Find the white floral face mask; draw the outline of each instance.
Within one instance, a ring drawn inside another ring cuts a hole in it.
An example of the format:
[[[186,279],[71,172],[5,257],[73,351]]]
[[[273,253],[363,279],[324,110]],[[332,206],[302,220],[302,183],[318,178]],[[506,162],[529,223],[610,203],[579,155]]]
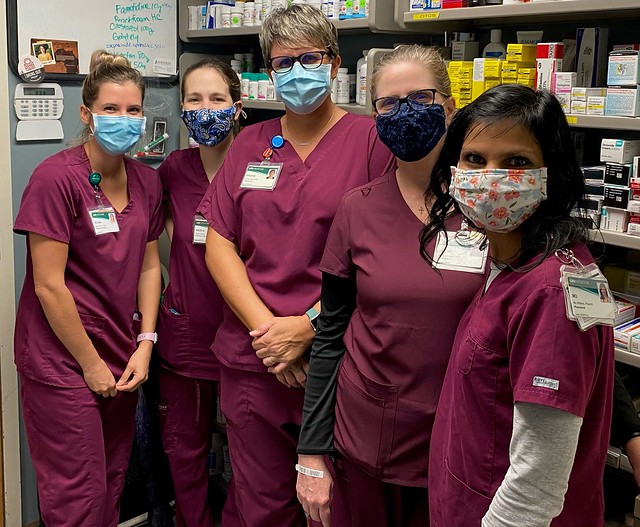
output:
[[[467,170],[451,167],[452,177],[450,188],[451,195],[458,203],[462,212],[479,228],[493,232],[505,233],[513,231],[529,218],[546,198],[547,169],[489,169]]]

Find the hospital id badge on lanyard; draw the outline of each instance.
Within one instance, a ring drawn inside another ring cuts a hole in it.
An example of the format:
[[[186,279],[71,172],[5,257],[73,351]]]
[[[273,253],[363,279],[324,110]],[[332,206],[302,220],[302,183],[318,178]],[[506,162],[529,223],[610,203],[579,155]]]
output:
[[[88,208],[89,216],[96,236],[98,236],[110,233],[115,233],[119,232],[119,226],[117,221],[116,212],[113,207],[103,205],[99,193],[99,184],[101,181],[101,175],[96,172],[92,172],[89,177],[89,181],[93,187],[94,191],[94,195],[96,202],[96,207]]]
[[[283,147],[284,143],[284,138],[280,135],[276,135],[271,138],[270,145],[263,153],[263,161],[259,163],[255,162],[249,162],[240,185],[240,189],[245,189],[266,190],[273,191],[277,183],[283,164],[271,161],[274,151]]]
[[[488,246],[483,246],[484,236],[476,231],[469,231],[467,223],[463,220],[460,231],[456,232],[447,231],[447,233],[439,232],[436,242],[433,259],[433,267],[437,269],[458,271],[482,274],[485,270],[488,253]]]
[[[196,214],[194,218],[193,226],[193,230],[192,243],[195,245],[201,245],[206,244],[207,233],[209,225],[202,215]]]
[[[595,263],[585,266],[576,258],[571,250],[567,249],[556,250],[556,258],[564,264],[560,268],[560,281],[564,290],[566,312],[567,318],[576,322],[579,328],[584,332],[597,324],[614,326],[617,308],[607,280]]]

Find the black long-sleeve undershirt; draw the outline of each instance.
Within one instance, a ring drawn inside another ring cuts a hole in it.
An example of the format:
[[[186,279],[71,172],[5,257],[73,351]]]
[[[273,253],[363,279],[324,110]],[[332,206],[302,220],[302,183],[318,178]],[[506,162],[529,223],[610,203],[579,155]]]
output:
[[[350,320],[356,307],[356,278],[343,278],[323,272],[321,294],[321,312],[318,318],[318,327],[312,346],[304,403],[302,425],[297,450],[298,454],[327,454],[333,452],[333,431],[335,419],[335,407],[338,372],[342,358],[345,352],[344,337]]]

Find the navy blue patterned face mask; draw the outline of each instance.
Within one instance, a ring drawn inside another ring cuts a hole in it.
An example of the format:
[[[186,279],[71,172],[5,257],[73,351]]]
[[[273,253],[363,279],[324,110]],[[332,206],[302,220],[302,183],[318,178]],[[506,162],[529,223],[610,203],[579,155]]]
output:
[[[379,114],[376,119],[376,129],[381,140],[398,159],[407,162],[413,162],[424,158],[433,150],[446,131],[445,118],[445,112],[443,106],[439,104],[423,105],[418,106],[414,103],[415,110],[405,102],[401,103],[397,112],[392,114]]]
[[[226,138],[233,128],[236,109],[234,104],[232,107],[225,109],[219,109],[215,110],[211,109],[183,110],[181,116],[189,131],[189,136],[193,139],[200,145],[210,147],[214,146],[222,142]]]

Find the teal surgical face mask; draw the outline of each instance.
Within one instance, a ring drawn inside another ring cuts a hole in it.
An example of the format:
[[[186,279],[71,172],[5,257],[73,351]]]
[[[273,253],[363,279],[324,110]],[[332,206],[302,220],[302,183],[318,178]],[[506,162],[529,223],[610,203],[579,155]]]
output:
[[[287,107],[295,113],[305,115],[317,110],[329,95],[331,87],[331,64],[322,64],[318,67],[313,69],[306,69],[296,62],[291,70],[285,73],[273,73],[272,77],[274,82],[275,91]]]
[[[145,131],[146,117],[134,117],[126,115],[101,115],[93,113],[93,136],[102,149],[109,154],[114,155],[120,155],[129,151],[138,141]]]

